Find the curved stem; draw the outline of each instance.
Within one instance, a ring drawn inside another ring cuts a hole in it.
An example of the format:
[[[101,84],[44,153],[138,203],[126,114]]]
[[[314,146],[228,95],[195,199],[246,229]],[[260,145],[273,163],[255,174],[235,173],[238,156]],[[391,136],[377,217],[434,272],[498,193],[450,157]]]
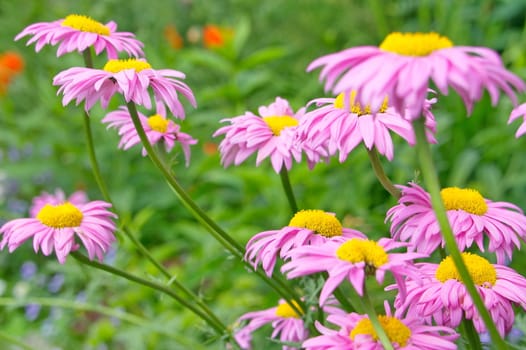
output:
[[[240,260],[287,301],[295,310],[299,314],[303,312],[301,308],[305,306],[303,301],[296,295],[296,293],[279,278],[270,278],[260,269],[254,269],[248,262],[244,260],[244,250],[242,246],[229,235],[198,206],[179,183],[168,167],[159,157],[148,140],[139,118],[135,103],[130,101],[127,105],[131,118],[144,148],[145,148],[149,157],[154,164],[161,172],[168,184],[184,205],[192,214],[212,235],[221,244],[233,255]],[[296,305],[300,305],[299,309]]]
[[[378,152],[375,147],[370,150],[366,148],[373,170],[377,178],[387,192],[389,192],[394,198],[399,199],[401,195],[400,190],[394,186],[390,180],[385,173],[378,155]]]
[[[377,314],[375,310],[372,302],[368,294],[367,289],[366,283],[364,283],[363,294],[363,305],[368,316],[377,335],[385,350],[394,350],[394,349],[387,335],[380,322]]]
[[[201,310],[190,303],[166,286],[150,280],[147,280],[112,266],[97,262],[98,261],[92,261],[83,255],[77,252],[72,252],[71,255],[80,262],[98,269],[108,272],[112,274],[153,289],[169,296],[201,318],[211,326],[220,336],[227,335],[232,338],[232,337],[226,326],[217,318],[210,318],[207,314],[202,312]]]
[[[431,150],[426,138],[425,131],[424,118],[420,118],[413,122],[417,141],[416,147],[421,170],[425,184],[431,196],[432,206],[448,250],[467,290],[473,301],[491,337],[494,346],[498,349],[509,349],[498,332],[496,327],[481,297],[476,288],[462,257],[455,240],[440,193],[440,186],[437,173],[433,163]]]
[[[280,172],[280,176],[282,184],[282,186],[286,195],[290,208],[292,212],[292,216],[298,212],[298,208],[293,191],[288,174],[288,170],[284,167],[283,166]]]

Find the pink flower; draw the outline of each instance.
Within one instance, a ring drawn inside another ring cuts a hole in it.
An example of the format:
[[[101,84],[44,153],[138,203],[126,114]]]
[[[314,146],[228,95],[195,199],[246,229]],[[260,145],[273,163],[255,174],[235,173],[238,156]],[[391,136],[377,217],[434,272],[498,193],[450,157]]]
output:
[[[290,305],[283,300],[280,300],[279,305],[275,307],[264,310],[248,313],[240,317],[236,323],[240,323],[244,321],[250,321],[245,326],[237,330],[234,335],[236,340],[242,349],[251,349],[252,332],[266,324],[271,323],[273,330],[270,338],[277,339],[279,335],[279,340],[283,342],[293,342],[298,343],[298,347],[283,345],[282,350],[292,350],[299,349],[299,345],[308,337],[308,331],[305,326],[304,322],[301,317]]]
[[[125,51],[129,56],[140,57],[144,55],[142,49],[144,44],[136,39],[134,34],[126,32],[116,32],[117,26],[115,22],[111,21],[105,24],[96,21],[87,16],[77,15],[68,15],[66,18],[51,22],[42,22],[33,24],[27,27],[15,37],[15,41],[27,36],[33,36],[26,44],[29,45],[36,42],[35,51],[39,52],[45,44],[54,46],[59,44],[57,51],[57,57],[66,53],[77,51],[81,53],[90,47],[93,47],[97,55],[106,50],[108,58],[113,59],[118,57],[118,52]]]
[[[171,120],[167,119],[164,112],[158,110],[158,113],[148,117],[139,112],[138,113],[142,126],[151,145],[159,143],[163,143],[167,152],[171,151],[175,145],[176,141],[180,143],[184,153],[187,167],[189,165],[190,157],[190,145],[196,144],[197,140],[194,139],[188,134],[180,132],[180,126],[176,124]],[[126,150],[136,145],[142,143],[128,111],[126,106],[121,106],[119,110],[108,113],[102,120],[103,123],[107,123],[109,128],[116,128],[121,138],[119,144],[119,148]],[[146,150],[143,146],[142,151],[143,156],[148,155]]]
[[[51,197],[50,203],[43,205],[35,217],[29,218],[15,219],[7,222],[0,229],[0,233],[3,237],[0,243],[0,250],[7,246],[11,253],[28,239],[33,236],[33,247],[36,253],[41,249],[43,254],[49,256],[54,250],[58,260],[63,265],[68,254],[80,248],[75,236],[77,236],[86,249],[91,260],[96,257],[101,262],[104,254],[115,240],[114,232],[116,228],[112,218],[116,218],[115,214],[107,210],[112,204],[101,201],[96,201],[74,204],[67,201],[57,204],[56,198]],[[37,200],[38,205],[42,204]]]
[[[484,243],[485,237],[487,237],[488,250],[495,253],[499,264],[505,263],[506,257],[511,259],[514,247],[520,248],[520,238],[526,239],[526,218],[520,208],[510,203],[504,202],[493,202],[485,198],[476,190],[452,187],[443,189],[441,193],[451,227],[456,239],[458,248],[462,251],[470,247],[475,243],[482,252],[485,248]],[[445,243],[433,210],[429,194],[415,183],[410,183],[409,186],[398,186],[401,190],[401,196],[397,204],[387,212],[386,221],[392,222],[390,231],[393,238],[412,243],[410,248],[425,254],[431,254],[439,246],[444,247]]]
[[[442,326],[431,326],[422,324],[421,319],[415,315],[409,315],[404,318],[396,317],[392,314],[389,305],[385,302],[385,315],[379,315],[379,320],[390,341],[395,349],[414,350],[453,350],[458,349],[454,342],[458,338],[458,334],[451,328]],[[322,335],[306,340],[302,345],[305,350],[342,350],[361,349],[380,350],[384,349],[367,315],[352,313],[347,314],[343,311],[329,315],[326,320],[340,328],[336,330],[325,327],[318,323],[315,325]]]
[[[61,189],[56,189],[54,194],[44,192],[39,196],[33,198],[31,206],[29,210],[30,217],[35,218],[38,213],[46,204],[55,205],[64,204],[62,203],[68,202],[74,205],[81,205],[87,203],[88,199],[87,194],[83,191],[77,191],[72,194],[67,198],[64,193]]]
[[[315,150],[323,149],[329,155],[334,155],[338,150],[340,162],[344,162],[349,153],[358,145],[363,142],[368,150],[376,148],[379,153],[392,160],[394,153],[390,131],[396,133],[411,145],[415,145],[415,135],[410,121],[406,119],[393,108],[388,106],[386,97],[381,109],[375,114],[371,114],[368,105],[362,108],[360,104],[355,103],[355,92],[350,93],[348,105],[344,102],[346,94],[342,93],[336,98],[322,98],[313,100],[309,104],[315,103],[319,108],[309,112],[304,115],[297,130],[300,140],[307,143],[309,147]],[[428,129],[428,142],[436,143],[434,135],[436,123],[433,115],[430,110],[431,106],[437,99],[427,100],[423,112],[426,119],[426,125]]]
[[[212,136],[226,135],[219,145],[221,156],[221,163],[226,167],[232,164],[239,165],[254,153],[257,153],[256,165],[258,166],[268,156],[276,173],[280,172],[281,168],[285,166],[287,170],[291,169],[293,159],[299,162],[301,158],[301,149],[297,143],[295,131],[300,119],[304,113],[304,107],[295,114],[286,100],[278,97],[270,106],[261,106],[258,111],[259,115],[248,112],[241,116],[221,120],[221,122],[229,122],[230,124],[217,130]]]
[[[362,46],[348,49],[318,58],[307,67],[309,71],[322,66],[320,79],[325,80],[325,88],[336,94],[353,90],[358,91],[356,99],[362,106],[369,104],[373,112],[379,111],[386,96],[389,96],[390,103],[400,112],[407,108],[409,119],[416,119],[421,115],[431,80],[443,95],[447,95],[449,86],[453,88],[462,98],[469,113],[474,103],[483,96],[484,88],[489,92],[493,106],[498,102],[500,89],[507,94],[515,105],[517,101],[514,89],[520,92],[525,91],[526,85],[520,78],[506,70],[498,54],[489,48],[480,47],[456,46],[447,38],[434,33],[392,33],[387,36],[379,47],[371,46]]]
[[[278,256],[285,260],[287,255],[292,249],[303,246],[314,246],[323,244],[328,240],[344,241],[347,238],[365,238],[364,234],[358,231],[351,229],[342,227],[340,222],[333,213],[325,212],[321,210],[301,210],[294,215],[288,225],[279,230],[274,230],[261,232],[253,236],[247,244],[246,249],[245,260],[250,262],[256,268],[261,264],[266,273],[270,277],[272,275]]]
[[[451,257],[446,257],[440,264],[424,263],[416,264],[421,276],[417,282],[409,275],[406,284],[407,293],[405,297],[396,296],[395,305],[397,309],[397,315],[407,311],[424,318],[429,325],[434,320],[436,324],[452,327],[457,327],[464,317],[473,321],[475,329],[480,333],[486,332],[486,328],[455,266]],[[479,293],[499,332],[503,336],[511,330],[514,320],[514,314],[513,305],[520,305],[523,309],[526,308],[526,279],[510,268],[503,265],[490,264],[485,258],[469,253],[462,253],[463,259]]]
[[[89,68],[74,67],[61,72],[53,78],[53,85],[60,86],[58,94],[63,93],[63,106],[75,99],[77,106],[80,102],[85,101],[85,110],[89,111],[94,104],[100,100],[102,107],[106,109],[112,96],[116,93],[122,93],[126,102],[131,101],[148,109],[153,108],[149,91],[152,90],[156,104],[165,104],[176,118],[184,119],[185,113],[182,105],[178,97],[178,92],[186,97],[195,108],[196,104],[194,96],[189,86],[177,79],[184,79],[184,73],[170,69],[154,70],[146,60],[130,59],[125,60],[109,60],[102,70]]]
[[[378,242],[360,238],[353,238],[343,241],[328,241],[321,245],[300,247],[292,250],[286,256],[291,260],[283,265],[281,270],[289,279],[325,271],[329,274],[321,292],[319,301],[322,306],[334,290],[347,278],[359,295],[363,295],[364,282],[367,275],[374,275],[378,283],[383,283],[385,272],[390,271],[401,289],[402,295],[404,290],[403,277],[409,275],[415,275],[416,271],[411,263],[413,259],[425,257],[423,254],[413,253],[386,253],[390,250],[407,246],[407,244],[398,242],[388,238],[381,238]]]
[[[520,137],[526,133],[526,103],[523,103],[513,109],[508,120],[508,124],[512,123],[515,120],[520,117],[524,118],[521,124],[515,135],[516,138]]]

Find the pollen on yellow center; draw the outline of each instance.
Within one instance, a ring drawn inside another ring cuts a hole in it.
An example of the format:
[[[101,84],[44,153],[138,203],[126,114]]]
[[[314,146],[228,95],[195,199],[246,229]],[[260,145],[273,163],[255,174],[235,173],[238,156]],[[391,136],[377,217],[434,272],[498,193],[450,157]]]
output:
[[[280,303],[276,309],[275,314],[276,316],[284,318],[299,318],[302,316],[298,314],[292,306],[286,302],[282,302],[284,303]],[[295,301],[291,301],[298,310],[301,310],[300,306]]]
[[[437,50],[453,47],[451,40],[434,32],[426,33],[405,33],[395,32],[388,35],[384,40],[379,47],[383,50],[407,56],[426,56]]]
[[[137,73],[145,69],[150,69],[151,65],[147,62],[143,60],[133,59],[112,59],[107,62],[103,68],[103,70],[113,73],[117,73],[124,70],[129,69],[134,69]]]
[[[405,347],[412,334],[410,328],[408,327],[397,318],[395,317],[383,315],[379,315],[378,317],[381,326],[384,330],[390,342],[398,344],[398,347]],[[363,318],[358,322],[349,335],[353,341],[357,335],[365,334],[370,335],[376,342],[379,338],[369,318]]]
[[[293,127],[298,125],[299,123],[297,119],[291,116],[284,115],[282,116],[270,116],[262,118],[272,131],[275,136],[279,136],[282,130],[289,127]]]
[[[339,259],[353,263],[364,262],[369,266],[376,268],[380,267],[388,262],[388,255],[384,249],[375,241],[357,238],[353,238],[343,243],[337,250],[336,254]]]
[[[55,228],[76,227],[80,226],[83,218],[82,212],[75,206],[69,202],[65,202],[65,203],[57,205],[46,204],[38,213],[36,217],[41,223],[49,227]]]
[[[463,189],[456,187],[449,187],[441,190],[441,196],[445,206],[446,210],[461,210],[477,215],[483,215],[488,211],[488,207],[482,195],[477,191],[473,189]]]
[[[492,287],[496,282],[497,276],[495,268],[489,261],[482,257],[471,253],[466,252],[461,255],[472,279],[475,284],[484,287]],[[463,282],[451,256],[449,256],[442,260],[437,269],[435,275],[436,279],[443,283],[450,279],[454,279],[460,282]]]
[[[295,214],[287,226],[306,228],[311,230],[323,236],[327,237],[342,236],[342,226],[339,220],[334,215],[321,210],[301,210]]]
[[[107,36],[110,35],[110,29],[106,26],[99,22],[94,20],[87,16],[73,14],[65,17],[61,24],[63,26],[67,26],[76,29],[80,31],[94,33]]]
[[[356,95],[356,91],[353,90],[350,94],[347,94],[349,98],[349,107],[351,112],[360,116],[368,114],[371,114],[371,110],[370,105],[366,105],[363,109],[359,103],[355,101]],[[334,108],[345,109],[345,102],[344,100],[346,93],[340,93],[336,98],[334,102]],[[385,113],[388,107],[388,97],[386,96],[378,112],[379,113]]]
[[[167,130],[169,122],[169,120],[157,114],[153,115],[147,119],[147,124],[149,125],[151,129],[161,133],[165,133]]]

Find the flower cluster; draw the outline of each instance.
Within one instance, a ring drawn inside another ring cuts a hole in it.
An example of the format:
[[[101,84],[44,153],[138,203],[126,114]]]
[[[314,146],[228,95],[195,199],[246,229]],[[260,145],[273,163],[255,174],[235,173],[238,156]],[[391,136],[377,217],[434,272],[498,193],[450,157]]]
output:
[[[429,192],[413,181],[407,186],[396,185],[398,203],[387,211],[385,222],[389,224],[390,238],[372,239],[362,232],[343,227],[334,214],[319,210],[299,210],[284,228],[257,233],[247,242],[245,259],[256,269],[261,267],[269,277],[275,274],[276,264],[287,279],[308,278],[318,284],[317,302],[303,305],[303,313],[292,312],[284,315],[272,309],[249,313],[239,318],[239,322],[252,320],[236,332],[243,349],[251,349],[249,334],[264,323],[271,323],[274,329],[273,338],[279,336],[285,350],[293,344],[295,349],[380,349],[387,340],[397,349],[456,349],[457,329],[463,321],[472,321],[476,332],[482,334],[488,330],[466,286],[467,282],[449,255],[438,264],[419,260],[433,260],[439,249],[443,255],[446,244]],[[436,143],[436,120],[430,108],[438,102],[437,94],[447,95],[449,86],[460,95],[469,111],[487,89],[494,106],[502,90],[516,105],[516,93],[526,90],[526,84],[518,77],[506,70],[497,54],[490,49],[478,47],[455,47],[449,39],[434,33],[392,33],[377,47],[356,47],[316,59],[307,69],[322,68],[320,78],[326,81],[325,88],[338,96],[318,98],[308,103],[300,116],[289,113],[281,121],[278,134],[266,119],[265,109],[257,116],[250,113],[229,120],[231,124],[215,133],[226,135],[220,147],[223,165],[240,164],[251,154],[258,152],[257,166],[266,155],[278,153],[281,157],[271,161],[277,173],[283,164],[290,170],[291,158],[300,159],[300,152],[305,154],[310,166],[336,155],[341,163],[362,142],[368,151],[376,151],[391,161],[394,156],[394,144],[390,133],[396,133],[411,146],[416,144],[415,123],[423,123],[428,143]],[[440,196],[458,248],[468,272],[498,332],[503,337],[512,330],[516,305],[526,309],[526,279],[506,265],[526,237],[526,217],[520,208],[510,203],[489,201],[474,189],[448,187],[441,190]],[[391,275],[395,283],[384,287],[388,291],[396,291],[393,313],[385,300],[385,313],[373,321],[370,314],[357,313],[352,298],[340,291],[352,288],[357,296],[367,298],[367,276],[383,286],[386,272]],[[325,316],[314,323],[320,335],[312,337],[310,309],[320,310]],[[525,114],[526,108],[522,104],[511,113],[510,122]],[[494,254],[497,265],[476,253],[474,249]],[[303,320],[303,339],[298,339],[299,320]],[[526,121],[519,129],[517,137],[525,133]],[[295,322],[283,328],[291,314]],[[270,153],[269,139],[273,141],[274,153]],[[329,328],[322,320],[332,323],[335,327]],[[385,335],[377,333],[380,327]]]
[[[438,94],[447,95],[449,87],[459,94],[469,112],[486,90],[495,106],[502,91],[517,105],[517,93],[526,91],[526,84],[504,67],[497,53],[487,48],[456,46],[447,38],[435,33],[391,33],[378,47],[366,46],[352,48],[318,58],[309,65],[308,70],[321,68],[321,79],[332,96],[315,98],[295,112],[287,99],[278,97],[269,105],[260,106],[257,114],[247,111],[242,115],[220,120],[226,124],[214,132],[213,137],[223,136],[219,149],[222,166],[240,165],[255,154],[257,167],[268,158],[273,170],[281,176],[294,214],[286,226],[257,233],[246,243],[244,261],[262,276],[274,281],[276,289],[284,288],[276,277],[277,271],[308,292],[298,297],[291,291],[275,307],[245,314],[236,321],[234,334],[227,337],[243,349],[251,349],[253,332],[267,324],[273,327],[271,338],[283,344],[282,349],[379,349],[389,342],[396,349],[457,349],[458,328],[463,322],[472,323],[479,334],[492,330],[469,287],[476,289],[498,333],[504,337],[512,330],[517,307],[526,308],[526,279],[506,265],[526,237],[526,215],[514,204],[486,199],[474,188],[445,187],[437,199],[415,182],[394,187],[397,203],[385,213],[386,234],[366,233],[343,225],[334,213],[319,209],[296,209],[286,184],[287,172],[304,157],[309,168],[336,155],[341,163],[362,143],[368,152],[375,172],[380,178],[378,159],[370,155],[377,152],[390,161],[395,157],[393,133],[412,146],[438,142],[436,120],[431,108],[438,104]],[[71,15],[58,21],[30,25],[14,39],[30,36],[28,44],[36,43],[36,52],[46,45],[58,45],[57,56],[76,51],[86,56],[106,52],[109,61],[100,69],[92,67],[72,67],[56,75],[53,80],[64,105],[84,103],[86,117],[97,102],[106,110],[115,94],[121,96],[126,104],[106,114],[101,123],[118,130],[121,150],[142,144],[142,155],[156,159],[156,144],[169,153],[179,143],[188,167],[190,159],[190,146],[198,142],[190,135],[183,133],[172,117],[182,121],[186,114],[181,96],[195,108],[197,103],[192,91],[184,81],[185,73],[171,69],[154,69],[144,56],[143,45],[132,33],[117,32],[115,22],[103,24],[85,16]],[[117,215],[109,210],[113,205],[105,201],[90,201],[81,190],[67,197],[61,189],[52,194],[45,193],[34,199],[28,218],[13,219],[0,226],[0,249],[14,250],[32,237],[34,251],[49,255],[54,252],[62,265],[68,255],[84,247],[90,260],[102,260],[115,239]],[[368,291],[372,285],[395,294],[393,303],[383,299],[384,312],[377,316]],[[205,46],[219,48],[229,36],[214,27],[206,27],[204,34]],[[446,254],[447,237],[439,216],[442,204],[459,256]],[[526,105],[515,106],[509,121],[526,115]],[[217,328],[220,324],[204,307],[201,312]],[[526,133],[526,120],[517,131],[517,137]],[[201,217],[211,230],[215,229],[208,219]],[[118,58],[122,51],[131,57]],[[439,254],[442,258],[438,264],[433,261]],[[188,206],[201,215],[194,204]]]

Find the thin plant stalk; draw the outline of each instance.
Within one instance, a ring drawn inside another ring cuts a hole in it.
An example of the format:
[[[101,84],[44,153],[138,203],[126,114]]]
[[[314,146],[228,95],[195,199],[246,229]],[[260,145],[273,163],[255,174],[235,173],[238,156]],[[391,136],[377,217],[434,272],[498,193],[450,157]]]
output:
[[[150,143],[147,137],[140,121],[135,103],[130,100],[127,105],[131,118],[144,148],[145,148],[149,157],[154,164],[161,172],[168,184],[184,205],[193,215],[214,237],[221,244],[233,255],[249,267],[263,280],[287,301],[294,309],[298,314],[302,313],[303,302],[291,288],[278,278],[270,278],[260,269],[253,269],[251,265],[244,260],[244,250],[242,246],[229,235],[198,206],[179,183],[165,163],[159,157]]]
[[[221,336],[227,335],[233,339],[232,335],[226,326],[217,318],[212,318],[187,300],[176,293],[170,288],[162,284],[149,280],[140,277],[115,267],[94,261],[89,260],[87,257],[77,252],[72,252],[71,255],[77,260],[82,263],[117,276],[124,278],[128,280],[145,286],[169,296],[183,306],[187,308],[206,322]]]
[[[369,296],[367,289],[366,283],[364,281],[363,296],[363,304],[365,311],[369,317],[369,319],[379,339],[383,346],[384,350],[395,350],[389,339],[385,331],[380,322],[377,314],[374,308],[374,306]]]
[[[374,172],[377,178],[387,192],[389,192],[395,199],[399,199],[401,195],[400,190],[394,186],[390,180],[385,173],[378,155],[376,148],[366,149]]]
[[[297,213],[298,211],[298,207],[290,181],[288,174],[288,170],[284,167],[283,166],[280,172],[280,175],[282,186],[287,198],[292,214],[293,215]]]
[[[448,251],[474,304],[489,333],[495,348],[500,349],[509,349],[500,335],[481,297],[476,288],[462,257],[455,240],[440,193],[441,189],[437,173],[433,162],[431,150],[426,138],[425,131],[424,118],[420,118],[413,123],[417,141],[416,148],[419,162],[424,181],[431,198],[432,206],[434,211]]]
[[[475,329],[472,320],[469,320],[465,318],[464,317],[460,325],[460,331],[464,336],[467,340],[470,347],[470,350],[483,350],[483,349],[478,332]]]

